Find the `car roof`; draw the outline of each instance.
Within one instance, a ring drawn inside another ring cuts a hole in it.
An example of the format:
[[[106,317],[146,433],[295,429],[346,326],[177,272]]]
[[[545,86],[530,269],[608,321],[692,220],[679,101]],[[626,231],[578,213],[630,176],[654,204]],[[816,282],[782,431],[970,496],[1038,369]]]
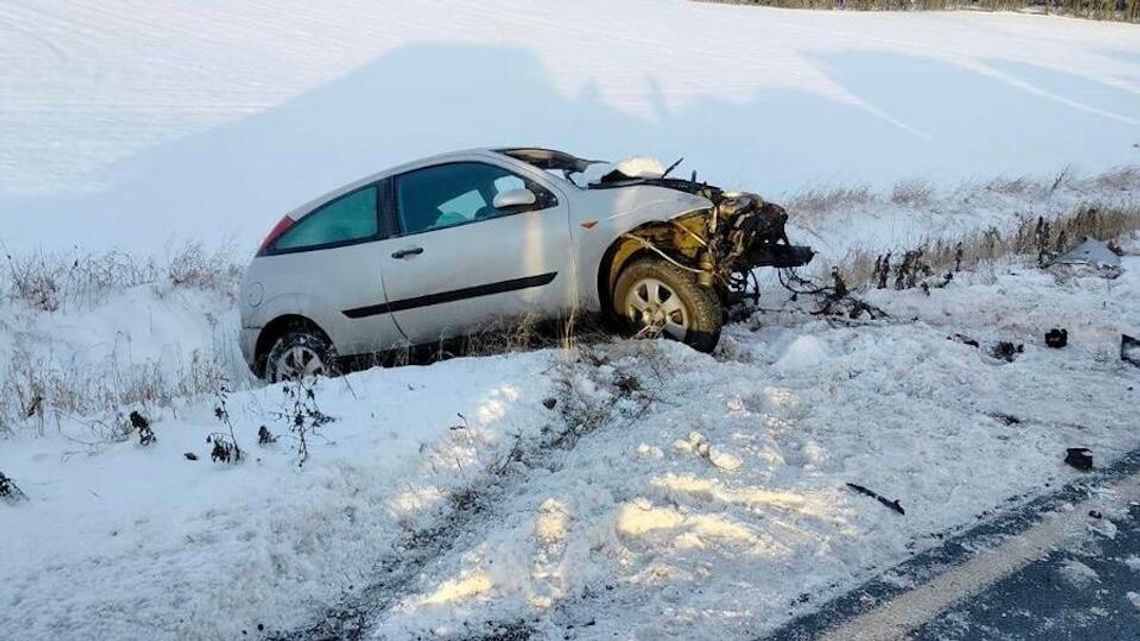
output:
[[[371,174],[312,199],[289,211],[286,215],[294,220],[298,220],[315,209],[341,196],[388,177],[423,167],[454,161],[495,158],[499,160],[508,159],[515,162],[527,162],[522,159],[512,157],[502,152],[516,150],[532,150],[537,148],[527,147],[489,148],[481,147],[447,152],[421,158]],[[552,150],[544,150],[556,154],[563,154]]]

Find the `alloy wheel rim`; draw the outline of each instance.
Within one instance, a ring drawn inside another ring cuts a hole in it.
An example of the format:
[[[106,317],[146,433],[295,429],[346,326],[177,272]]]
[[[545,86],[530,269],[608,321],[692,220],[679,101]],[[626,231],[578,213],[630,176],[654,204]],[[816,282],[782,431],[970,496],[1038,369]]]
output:
[[[625,306],[627,318],[642,331],[650,330],[654,335],[663,334],[677,340],[684,340],[689,328],[689,314],[678,294],[664,282],[654,278],[645,278],[636,282],[626,295]]]
[[[278,358],[276,371],[278,380],[295,380],[302,378],[322,375],[326,373],[325,365],[320,356],[314,349],[303,345],[297,345],[287,350]]]

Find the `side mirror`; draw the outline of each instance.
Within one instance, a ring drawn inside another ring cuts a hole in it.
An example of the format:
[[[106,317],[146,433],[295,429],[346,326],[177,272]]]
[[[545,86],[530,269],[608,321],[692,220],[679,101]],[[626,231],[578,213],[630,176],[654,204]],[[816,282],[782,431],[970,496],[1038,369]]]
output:
[[[537,201],[536,195],[527,188],[510,190],[497,194],[493,200],[492,207],[497,210],[509,210],[521,207],[534,205]]]

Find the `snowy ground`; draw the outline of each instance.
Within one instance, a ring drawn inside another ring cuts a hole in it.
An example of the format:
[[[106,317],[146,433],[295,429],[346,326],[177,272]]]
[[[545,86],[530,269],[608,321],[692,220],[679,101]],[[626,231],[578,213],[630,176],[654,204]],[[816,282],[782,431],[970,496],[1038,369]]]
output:
[[[682,172],[696,169],[710,181],[783,199],[808,187],[868,182],[879,188],[910,177],[953,188],[964,180],[1028,174],[1050,179],[1070,164],[1085,174],[1140,160],[1140,42],[1133,25],[1009,14],[805,12],[660,0],[558,2],[347,0],[321,10],[293,0],[232,3],[138,0],[43,2],[10,0],[0,10],[0,214],[9,222],[0,238],[9,248],[32,244],[161,250],[173,237],[209,240],[233,237],[240,248],[253,247],[285,210],[351,180],[420,155],[474,145],[538,144],[605,159],[641,153],[668,159],[686,156]]]
[[[501,624],[525,623],[540,638],[607,638],[616,631],[638,638],[750,638],[936,541],[935,534],[970,524],[978,514],[1077,474],[1060,463],[1065,447],[1088,446],[1106,462],[1140,443],[1134,422],[1135,372],[1115,358],[1120,332],[1140,330],[1140,262],[1130,257],[1119,280],[1049,274],[1016,262],[961,277],[943,291],[876,292],[868,297],[898,320],[854,326],[803,317],[796,306],[731,326],[715,358],[670,343],[625,341],[586,348],[582,354],[555,350],[360,373],[320,385],[318,404],[339,420],[324,426],[303,469],[280,414],[286,401],[277,386],[232,394],[228,406],[249,459],[238,467],[208,461],[207,434],[220,430],[210,398],[156,417],[157,444],[145,449],[133,442],[91,444],[90,426],[75,420],[41,437],[23,435],[4,442],[0,465],[32,499],[4,510],[9,543],[0,554],[0,629],[14,639],[143,638],[229,639],[262,624],[270,631],[305,629],[337,605],[361,606],[378,638],[464,637]],[[1010,364],[946,337],[960,331],[982,341],[1024,341],[1026,351]],[[856,482],[901,500],[906,517],[844,488]],[[1054,325],[1068,327],[1072,343],[1064,350],[1046,349],[1040,335]],[[282,437],[270,447],[254,444],[262,423]],[[1013,415],[1023,422],[1008,426],[998,415]]]
[[[751,639],[1003,505],[1077,474],[1059,463],[1065,447],[1089,446],[1104,462],[1138,445],[1136,374],[1115,358],[1121,332],[1140,334],[1140,261],[1135,243],[1118,280],[1042,272],[1015,259],[960,276],[945,290],[868,293],[892,318],[854,325],[818,319],[771,290],[762,314],[728,327],[717,355],[701,355],[671,343],[625,341],[360,373],[319,384],[317,404],[335,419],[310,440],[311,456],[300,468],[282,388],[252,385],[234,347],[236,316],[229,288],[172,285],[169,275],[66,295],[56,311],[36,310],[2,291],[0,467],[30,499],[0,508],[0,639],[229,639],[319,629],[342,632],[362,614],[368,636],[468,638],[498,627],[544,638]],[[294,3],[76,2],[50,4],[13,0],[0,6],[0,242],[19,260],[41,247],[89,252],[120,245],[134,256],[177,253],[173,239],[234,239],[238,263],[284,209],[365,173],[421,154],[470,145],[543,144],[595,156],[682,156],[712,182],[762,191],[793,203],[794,234],[821,249],[823,267],[860,248],[899,248],[1095,202],[1135,204],[1140,196],[1140,171],[1105,172],[1140,160],[1140,43],[1135,26],[1001,14],[868,14],[797,12],[650,0],[565,3],[343,2],[336,11]],[[229,379],[228,409],[247,459],[237,466],[209,461],[208,435],[223,431],[210,390],[219,375]],[[27,419],[7,401],[27,401],[36,378],[87,403]],[[116,437],[132,408],[151,416],[159,442],[148,447]],[[1025,342],[1025,352],[1009,364],[946,336]],[[905,517],[844,488],[857,482],[901,501]],[[1070,329],[1070,347],[1045,349],[1040,336],[1053,325]],[[862,183],[875,189],[835,198],[830,187]],[[891,186],[910,177],[930,184],[931,194]],[[279,437],[275,444],[256,445],[262,424]]]

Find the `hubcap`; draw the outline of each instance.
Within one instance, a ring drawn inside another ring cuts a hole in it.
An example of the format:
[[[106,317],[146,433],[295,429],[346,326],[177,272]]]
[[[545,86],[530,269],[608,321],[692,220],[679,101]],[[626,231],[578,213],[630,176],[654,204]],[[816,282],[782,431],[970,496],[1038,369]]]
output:
[[[627,318],[643,332],[654,335],[663,333],[677,340],[684,340],[689,326],[688,314],[679,296],[665,282],[652,278],[646,278],[636,282],[626,295],[625,308]]]
[[[284,352],[278,359],[276,371],[278,380],[294,380],[304,377],[322,375],[326,373],[325,365],[316,351],[309,347],[300,344]]]

